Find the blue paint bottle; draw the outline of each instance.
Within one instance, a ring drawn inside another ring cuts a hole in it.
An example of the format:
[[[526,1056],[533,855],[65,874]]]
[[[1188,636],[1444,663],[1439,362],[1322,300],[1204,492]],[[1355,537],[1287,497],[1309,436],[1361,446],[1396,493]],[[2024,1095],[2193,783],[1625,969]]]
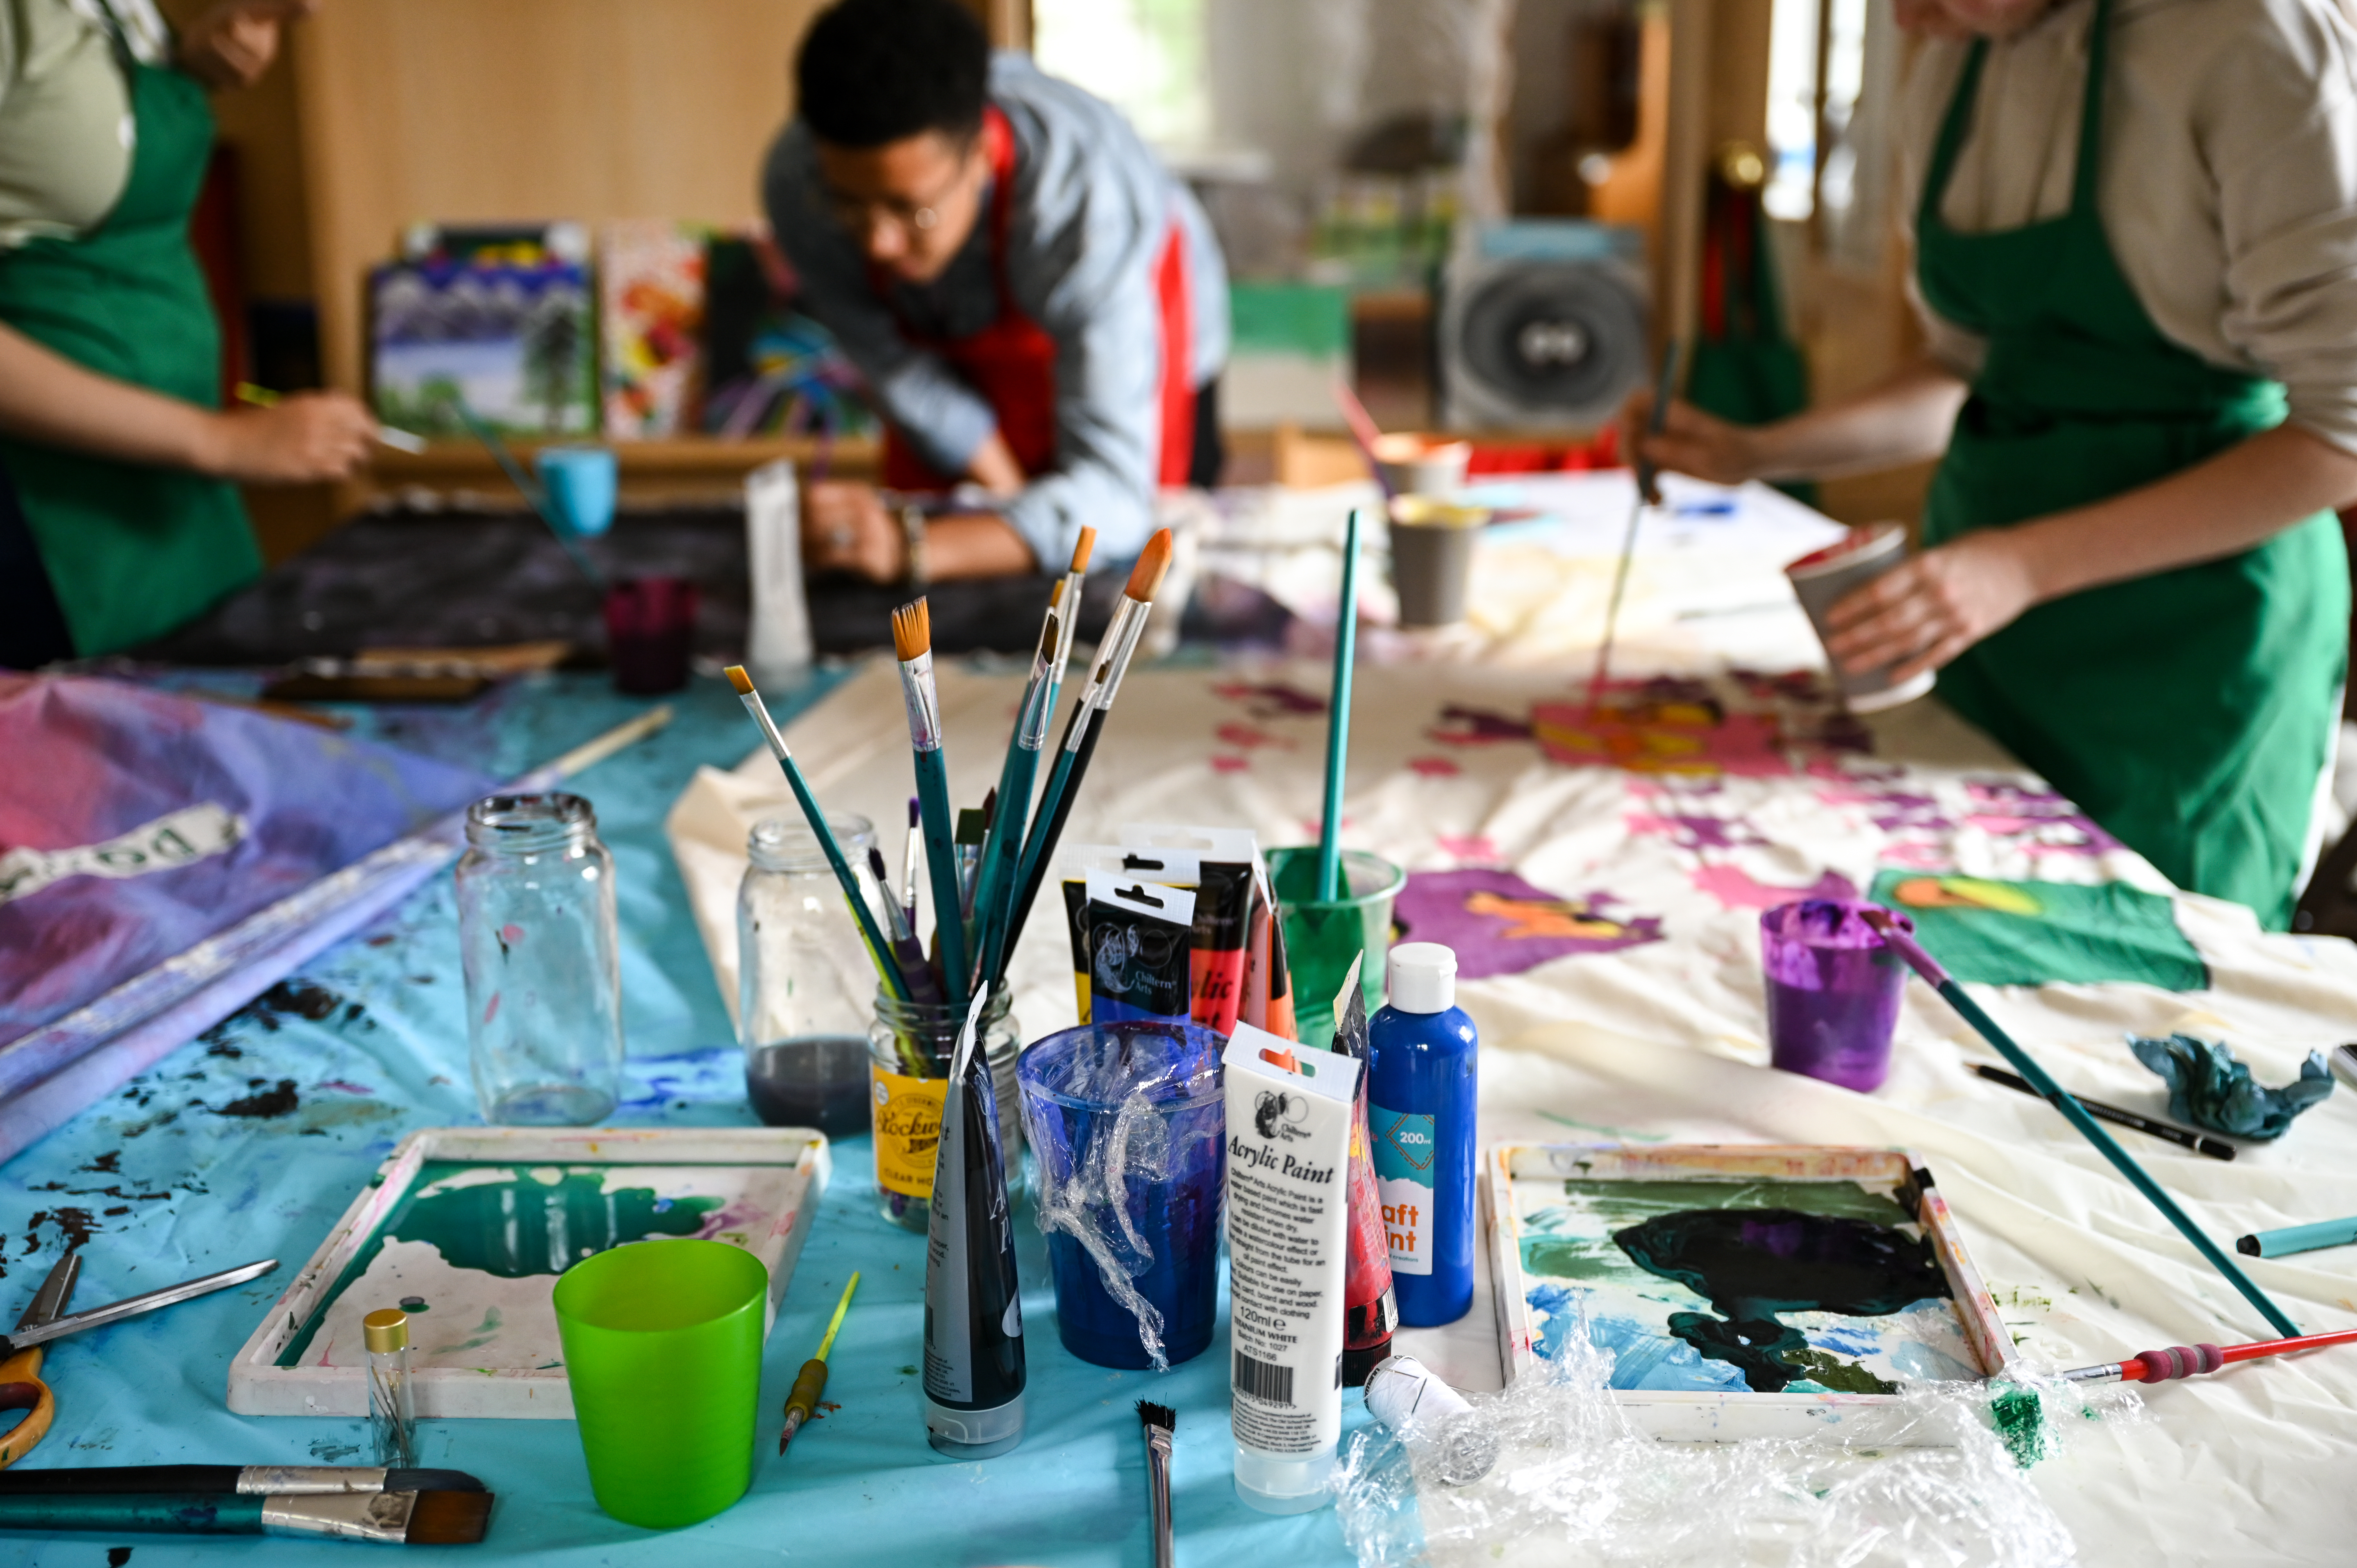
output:
[[[1369,1131],[1392,1261],[1400,1322],[1412,1326],[1434,1326],[1456,1321],[1470,1308],[1473,1289],[1476,1202],[1475,1191],[1478,1033],[1471,1018],[1454,1004],[1456,956],[1441,943],[1411,942],[1394,947],[1388,957],[1388,1003],[1370,1024]]]

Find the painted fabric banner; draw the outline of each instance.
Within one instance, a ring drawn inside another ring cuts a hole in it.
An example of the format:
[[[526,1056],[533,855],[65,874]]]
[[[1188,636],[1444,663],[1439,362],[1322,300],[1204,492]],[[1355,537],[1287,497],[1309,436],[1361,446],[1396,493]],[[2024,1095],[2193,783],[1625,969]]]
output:
[[[1906,911],[1915,921],[1919,939],[1956,978],[1967,983],[2016,985],[2069,983],[2136,982],[2179,993],[2207,989],[2208,972],[2200,954],[2177,927],[2173,900],[2119,882],[2086,886],[2050,882],[2013,882],[1884,870],[1877,875],[1870,895],[1874,901]]]
[[[86,676],[0,676],[0,757],[6,757],[6,788],[0,791],[0,1047],[83,1006],[116,985],[489,790],[492,781],[468,769],[264,714]]]

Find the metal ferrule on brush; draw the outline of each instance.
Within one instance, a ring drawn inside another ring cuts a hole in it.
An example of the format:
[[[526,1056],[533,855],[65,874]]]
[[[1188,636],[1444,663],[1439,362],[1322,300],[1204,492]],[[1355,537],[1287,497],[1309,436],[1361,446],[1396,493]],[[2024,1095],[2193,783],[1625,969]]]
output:
[[[321,1536],[404,1545],[419,1495],[411,1491],[372,1493],[267,1497],[262,1513],[262,1531],[268,1535]]]
[[[1061,592],[1055,601],[1058,612],[1061,617],[1051,668],[1052,679],[1060,685],[1065,677],[1075,636],[1084,573],[1073,572],[1065,575]]]
[[[385,1469],[351,1466],[252,1466],[242,1468],[236,1482],[239,1495],[284,1497],[379,1494],[383,1491],[388,1473]]]
[[[755,720],[773,755],[781,760],[791,755],[781,736],[757,693],[748,692],[740,693],[740,701],[748,712]]]
[[[1097,670],[1092,680],[1088,701],[1100,711],[1111,707],[1122,680],[1146,628],[1152,605],[1124,596],[1102,648]]]
[[[929,650],[899,663],[911,745],[918,751],[935,751],[942,746],[942,729],[931,654]]]
[[[2065,1370],[2059,1375],[2061,1380],[2074,1382],[2096,1382],[2124,1380],[2125,1363],[2110,1363]]]

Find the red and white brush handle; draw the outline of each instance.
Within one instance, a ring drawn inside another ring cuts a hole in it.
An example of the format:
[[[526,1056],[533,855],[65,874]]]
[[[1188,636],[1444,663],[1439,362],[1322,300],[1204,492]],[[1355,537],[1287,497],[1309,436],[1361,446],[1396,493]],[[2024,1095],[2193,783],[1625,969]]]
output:
[[[2357,1342],[2357,1330],[2255,1342],[2225,1348],[2208,1343],[2143,1352],[2126,1361],[2075,1369],[2060,1374],[2063,1380],[2079,1381],[2130,1380],[2159,1381],[2213,1372],[2233,1362]]]

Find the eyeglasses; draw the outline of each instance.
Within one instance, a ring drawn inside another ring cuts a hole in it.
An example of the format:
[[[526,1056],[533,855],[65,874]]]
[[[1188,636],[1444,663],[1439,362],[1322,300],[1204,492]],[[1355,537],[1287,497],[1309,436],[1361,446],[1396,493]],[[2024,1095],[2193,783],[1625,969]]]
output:
[[[849,232],[864,236],[879,228],[889,226],[912,233],[930,232],[942,222],[942,209],[968,176],[969,168],[963,163],[936,192],[920,202],[901,197],[867,200],[823,188],[820,198],[825,211]]]

